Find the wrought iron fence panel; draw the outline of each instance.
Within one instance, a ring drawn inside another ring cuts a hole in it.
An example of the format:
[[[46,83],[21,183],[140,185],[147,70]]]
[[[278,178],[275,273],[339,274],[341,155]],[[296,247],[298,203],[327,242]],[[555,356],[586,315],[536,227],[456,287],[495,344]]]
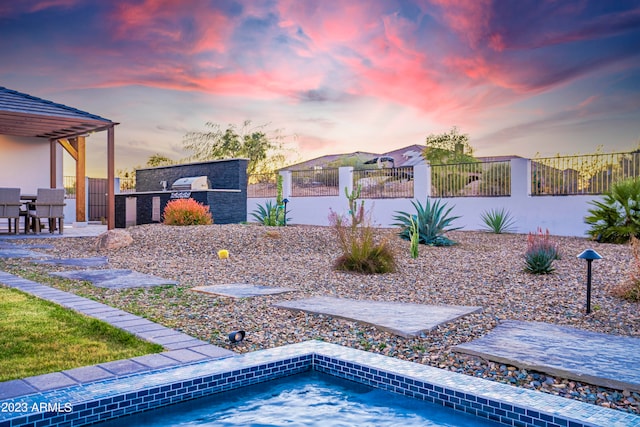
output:
[[[340,194],[339,189],[339,169],[330,169],[306,170],[299,170],[291,171],[291,196],[296,197],[331,196],[337,196]]]
[[[431,166],[431,172],[432,196],[441,198],[454,197],[494,197],[511,196],[511,166],[510,161],[502,161],[478,162],[438,165]]]
[[[248,176],[247,198],[273,198],[277,197],[277,187],[278,173],[268,173],[266,174],[252,174]]]
[[[389,198],[413,198],[414,192],[414,182],[413,177],[414,171],[412,166],[407,167],[366,169],[353,170],[353,186],[355,189],[360,188],[360,199]]]
[[[76,197],[76,177],[74,176],[64,176],[63,179],[64,184],[63,184],[65,191],[65,198],[70,199],[75,199]]]
[[[572,156],[562,156],[546,158],[538,158],[531,161],[531,194],[535,196],[548,195],[593,195],[602,194],[608,191],[613,183],[628,178],[640,176],[640,152],[631,152],[629,153],[613,153]]]

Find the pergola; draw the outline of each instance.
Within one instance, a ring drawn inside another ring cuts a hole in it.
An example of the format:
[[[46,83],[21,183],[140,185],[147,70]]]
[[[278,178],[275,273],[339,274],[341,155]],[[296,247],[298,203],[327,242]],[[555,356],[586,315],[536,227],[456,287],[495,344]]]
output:
[[[85,173],[86,165],[86,147],[85,138],[88,134],[96,132],[107,131],[107,227],[112,230],[115,226],[115,191],[114,186],[115,176],[114,153],[115,155],[114,127],[118,124],[102,117],[23,93],[0,87],[0,134],[25,137],[35,137],[48,139],[50,143],[50,188],[56,188],[57,165],[56,152],[57,144],[61,145],[76,162],[76,221],[86,221],[85,207],[86,203]]]

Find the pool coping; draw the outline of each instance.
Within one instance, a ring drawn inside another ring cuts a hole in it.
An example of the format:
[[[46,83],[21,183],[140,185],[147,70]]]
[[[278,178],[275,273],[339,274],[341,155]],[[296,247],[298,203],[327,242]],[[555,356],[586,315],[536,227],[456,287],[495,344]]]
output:
[[[210,360],[85,383],[0,401],[0,427],[37,426],[80,426],[144,411],[257,383],[313,370],[437,404],[511,426],[572,427],[616,427],[640,425],[640,416],[561,397],[490,381],[411,362],[320,341],[308,341],[216,360]]]

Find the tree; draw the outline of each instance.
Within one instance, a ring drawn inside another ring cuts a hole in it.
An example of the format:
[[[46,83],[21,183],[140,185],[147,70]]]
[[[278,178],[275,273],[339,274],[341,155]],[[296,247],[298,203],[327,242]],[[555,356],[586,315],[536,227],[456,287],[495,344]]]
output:
[[[168,166],[177,163],[167,157],[162,155],[158,153],[155,154],[151,156],[150,156],[146,163],[147,166],[149,167]]]
[[[267,124],[253,127],[250,120],[245,120],[240,128],[230,123],[225,130],[218,124],[207,121],[206,126],[210,131],[202,131],[190,132],[185,135],[183,143],[184,148],[193,152],[191,159],[201,161],[235,158],[249,158],[247,170],[249,175],[273,172],[285,164],[286,158],[284,151],[284,137],[279,130],[274,130],[269,136],[266,131]]]
[[[432,169],[432,184],[435,191],[434,195],[442,197],[453,196],[459,195],[463,188],[470,183],[471,175],[481,172],[480,164],[475,165],[460,167],[456,165],[462,163],[477,163],[477,161],[473,156],[473,150],[469,143],[469,135],[460,133],[455,125],[450,131],[440,134],[431,134],[426,137],[426,147],[423,152],[423,157],[433,166],[441,166]],[[457,166],[444,166],[446,165],[455,165]]]
[[[471,163],[476,161],[473,155],[473,148],[470,146],[468,134],[460,134],[455,125],[450,131],[440,134],[431,134],[426,137],[426,147],[423,152],[423,157],[432,165],[450,164],[459,163]]]

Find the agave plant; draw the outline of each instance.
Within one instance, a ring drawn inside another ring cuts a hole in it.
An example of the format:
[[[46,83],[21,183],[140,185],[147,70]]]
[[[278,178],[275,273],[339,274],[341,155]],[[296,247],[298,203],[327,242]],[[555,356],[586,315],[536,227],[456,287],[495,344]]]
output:
[[[553,262],[556,258],[554,253],[547,250],[540,249],[526,252],[525,255],[525,271],[534,274],[551,274],[555,269],[553,266]]]
[[[492,232],[496,234],[506,233],[514,231],[515,220],[512,217],[510,212],[503,208],[499,210],[494,209],[481,213],[481,219],[485,226],[485,230]]]
[[[592,227],[588,232],[591,237],[601,242],[614,243],[627,243],[631,236],[640,237],[640,177],[635,177],[614,183],[609,191],[603,195],[603,200],[590,202],[595,208],[589,210],[589,215],[584,218],[585,222]]]
[[[457,230],[463,227],[446,228],[456,219],[461,218],[458,216],[449,216],[453,207],[446,209],[446,203],[441,203],[440,199],[432,203],[428,198],[424,206],[418,201],[411,201],[416,210],[416,214],[411,214],[404,212],[397,212],[393,219],[398,221],[392,225],[401,227],[400,237],[406,240],[411,240],[411,232],[412,222],[417,223],[418,227],[419,243],[434,246],[448,246],[456,244],[456,242],[444,236],[445,232]]]
[[[257,207],[251,214],[260,224],[267,226],[276,226],[285,225],[284,217],[288,215],[289,211],[288,209],[285,213],[284,209],[275,204],[270,201],[266,201],[264,206],[259,204]],[[288,216],[286,219],[287,222],[291,220]]]

